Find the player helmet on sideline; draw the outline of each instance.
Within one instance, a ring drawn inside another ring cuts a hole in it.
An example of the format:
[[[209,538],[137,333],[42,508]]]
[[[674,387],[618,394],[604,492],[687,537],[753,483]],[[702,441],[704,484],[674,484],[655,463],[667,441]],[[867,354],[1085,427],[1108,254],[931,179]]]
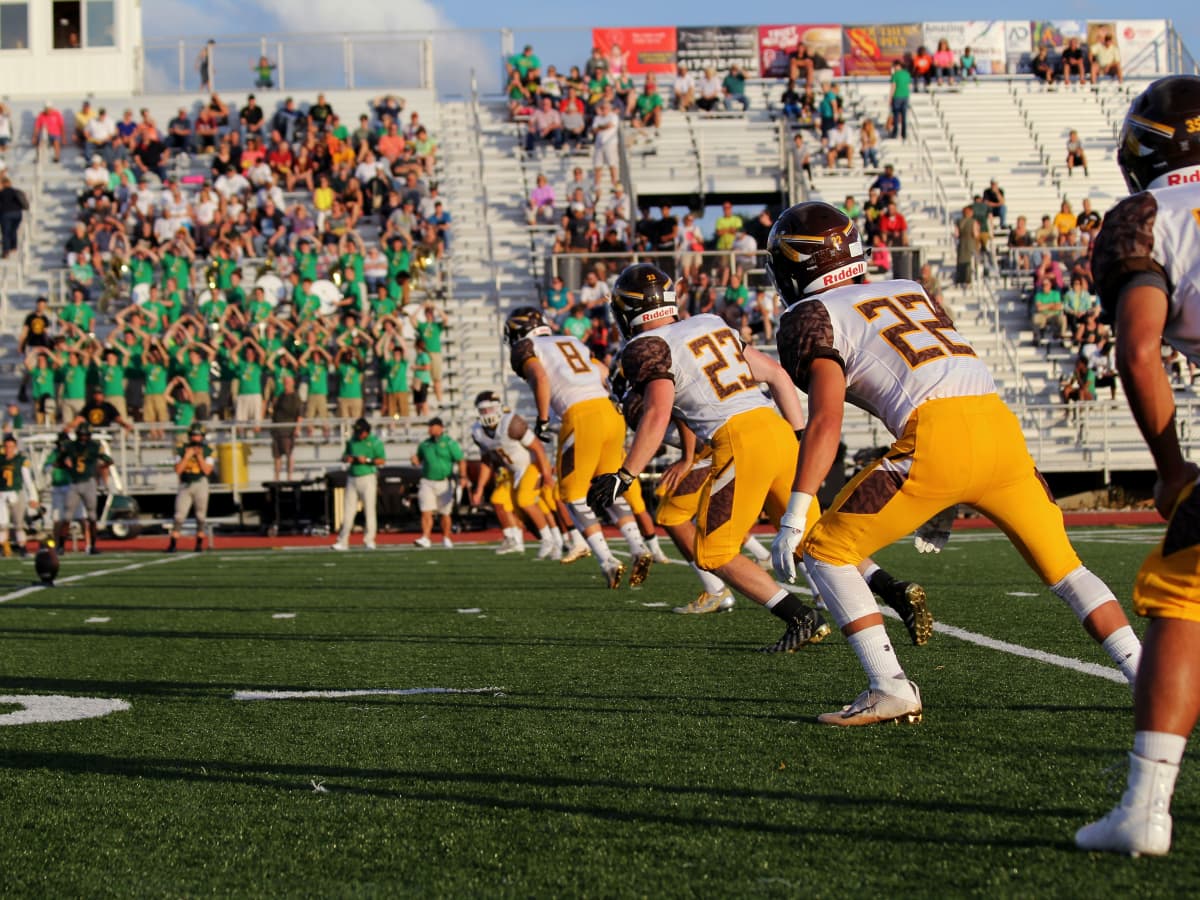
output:
[[[89,440],[91,437],[91,425],[85,420],[78,425],[75,431],[76,441],[82,441]]]
[[[640,263],[626,267],[617,279],[613,289],[610,304],[618,327],[623,337],[627,340],[633,336],[636,327],[653,322],[678,317],[678,309],[672,279],[662,270],[653,264]]]
[[[189,442],[196,443],[202,443],[205,437],[205,430],[203,424],[199,422],[193,422],[188,429],[188,436]]]
[[[371,425],[364,417],[360,417],[353,423],[352,430],[353,435],[356,439],[360,440],[366,437],[371,431]]]
[[[490,390],[479,392],[474,401],[480,423],[488,430],[493,430],[499,425],[503,412],[502,402],[498,394]]]
[[[504,332],[507,343],[514,345],[524,338],[532,336],[543,336],[551,334],[550,326],[545,320],[540,310],[531,306],[524,306],[513,310],[507,317],[504,324]]]
[[[1200,76],[1180,75],[1163,78],[1154,82],[1133,100],[1125,118],[1118,141],[1117,161],[1132,194],[1152,187],[1163,187],[1186,183],[1200,183]],[[1180,174],[1179,169],[1191,170]]]
[[[767,244],[769,256],[766,266],[768,275],[786,305],[791,306],[808,296],[825,290],[837,284],[866,274],[869,249],[865,248],[858,228],[850,218],[830,204],[818,201],[809,201],[794,205],[782,213],[770,231]]]

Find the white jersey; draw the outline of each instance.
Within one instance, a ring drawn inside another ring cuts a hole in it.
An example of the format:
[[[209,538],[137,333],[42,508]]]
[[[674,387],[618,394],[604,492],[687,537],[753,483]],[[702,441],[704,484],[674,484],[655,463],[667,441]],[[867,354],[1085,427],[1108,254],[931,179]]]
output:
[[[632,391],[640,395],[652,380],[671,379],[675,389],[674,414],[694,432],[699,440],[709,442],[716,431],[737,415],[774,404],[762,392],[743,356],[741,340],[719,316],[699,315],[650,330],[631,339],[621,353],[621,367]]]
[[[830,290],[792,306],[781,318],[777,335],[780,362],[797,385],[807,391],[810,366],[815,358],[827,358],[837,361],[845,371],[847,400],[879,418],[894,436],[899,437],[912,414],[922,403],[932,399],[988,395],[997,391],[991,373],[966,340],[956,332],[949,316],[912,280],[895,280],[886,282],[848,285]]]
[[[1148,284],[1160,287],[1169,299],[1168,317],[1163,334],[1166,341],[1193,362],[1200,362],[1200,211],[1200,184],[1185,181],[1178,185],[1151,189],[1126,198],[1109,212],[1095,241],[1092,266],[1105,320],[1113,321],[1121,292],[1129,285]]]
[[[551,415],[552,421],[559,421],[570,407],[582,401],[609,397],[606,373],[594,358],[587,346],[575,338],[564,335],[549,335],[524,338],[513,346],[511,353],[511,365],[516,375],[525,378],[524,367],[529,359],[536,358],[544,368],[549,379]]]
[[[472,426],[471,435],[472,439],[484,454],[508,469],[513,476],[514,482],[519,481],[533,460],[528,448],[536,438],[524,419],[513,411],[503,414],[495,430],[490,432],[478,421]]]

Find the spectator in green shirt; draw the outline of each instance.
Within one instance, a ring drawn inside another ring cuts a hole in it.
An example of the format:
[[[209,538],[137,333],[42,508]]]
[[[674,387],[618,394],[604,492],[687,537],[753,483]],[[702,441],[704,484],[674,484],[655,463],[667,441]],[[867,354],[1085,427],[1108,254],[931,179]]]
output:
[[[71,422],[81,411],[87,400],[88,367],[85,363],[83,352],[74,348],[68,352],[67,361],[58,367],[57,378],[62,388],[60,408],[60,419],[63,424]]]
[[[186,383],[190,393],[190,401],[194,407],[196,418],[202,422],[210,418],[211,388],[211,373],[212,365],[217,350],[206,344],[195,342],[178,351],[175,357],[178,363],[177,370]]]
[[[165,432],[161,426],[171,421],[167,401],[167,385],[169,380],[168,363],[168,355],[158,342],[151,343],[147,340],[144,346],[143,358],[140,368],[145,381],[143,407],[143,421],[155,425],[149,432],[149,438],[162,440],[165,436]]]
[[[510,57],[506,63],[506,68],[510,77],[515,73],[520,79],[521,83],[527,86],[534,85],[540,81],[540,70],[541,66],[540,59],[535,55],[531,45],[526,45],[521,54]]]
[[[727,111],[732,111],[735,105],[740,105],[743,112],[750,108],[750,102],[745,92],[745,76],[740,67],[737,63],[733,63],[728,74],[721,83],[724,96],[723,104]]]
[[[235,406],[235,419],[240,422],[249,422],[260,423],[263,418],[263,384],[264,374],[263,363],[265,355],[257,343],[251,337],[241,339],[230,359],[230,367],[236,379],[237,395]]]
[[[145,302],[141,304],[142,311],[147,320],[146,326],[148,331],[157,335],[163,334],[170,323],[166,307],[162,301],[158,286],[151,284],[149,288],[149,294]]]
[[[459,444],[444,433],[444,423],[439,417],[429,421],[429,435],[418,447],[411,461],[423,469],[418,489],[418,503],[421,514],[422,536],[414,543],[423,548],[430,548],[434,513],[439,514],[443,538],[443,547],[453,547],[451,515],[457,490],[469,488],[465,456]],[[453,477],[457,468],[457,480]]]
[[[25,363],[30,376],[30,386],[37,424],[42,425],[52,424],[55,418],[56,394],[56,374],[51,353],[47,347],[31,347]]]
[[[562,321],[561,328],[563,333],[582,341],[591,328],[591,320],[587,314],[586,308],[581,304],[575,304],[571,308],[568,316]]]
[[[891,120],[890,137],[894,139],[898,136],[903,140],[907,140],[907,113],[911,92],[912,78],[911,74],[903,65],[899,59],[893,62],[890,80],[890,92]]]
[[[314,345],[308,347],[299,358],[302,377],[307,386],[307,394],[305,402],[304,419],[311,421],[315,419],[323,420],[329,418],[328,393],[328,376],[334,368],[334,363],[328,352],[319,346]],[[326,428],[322,425],[322,434],[327,437],[328,433]]]
[[[363,412],[363,366],[357,352],[351,348],[344,348],[337,353],[338,392],[337,413],[340,418],[353,419],[361,417]]]
[[[64,333],[78,337],[87,335],[91,332],[94,319],[94,313],[87,301],[85,291],[78,287],[72,289],[70,302],[63,306],[59,313],[59,321]]]
[[[402,343],[397,338],[391,345],[380,352],[380,371],[383,393],[383,415],[388,416],[406,418],[410,415],[410,394],[409,363]]]
[[[429,411],[427,403],[429,387],[432,380],[430,368],[430,356],[426,350],[423,340],[418,338],[415,344],[415,355],[413,365],[413,398],[416,414],[423,415]]]
[[[128,413],[125,390],[128,361],[128,352],[118,345],[105,348],[102,360],[96,367],[95,374],[103,395],[104,401],[112,405],[122,418],[128,419]]]
[[[349,549],[349,540],[356,515],[358,503],[361,498],[364,514],[364,547],[369,550],[375,549],[376,527],[377,470],[385,463],[385,452],[383,444],[377,436],[371,434],[370,424],[360,416],[353,425],[351,438],[346,442],[342,461],[348,465],[347,481],[342,510],[342,524],[337,541],[332,545],[334,550],[345,551]]]
[[[421,320],[416,323],[416,332],[424,345],[424,349],[429,357],[429,369],[430,381],[437,401],[440,407],[443,397],[443,335],[447,326],[447,317],[445,311],[431,302],[427,302],[424,306]]]
[[[637,96],[632,122],[635,128],[653,127],[656,132],[660,128],[663,108],[663,100],[658,92],[655,74],[647,74],[642,93]]]

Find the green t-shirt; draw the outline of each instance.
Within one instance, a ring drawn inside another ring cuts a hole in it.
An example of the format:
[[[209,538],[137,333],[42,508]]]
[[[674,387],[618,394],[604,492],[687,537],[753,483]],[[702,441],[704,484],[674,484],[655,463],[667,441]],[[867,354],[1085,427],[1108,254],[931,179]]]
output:
[[[398,250],[389,249],[385,250],[385,255],[388,261],[388,281],[394,281],[397,274],[404,272],[409,272],[411,267],[411,255],[407,249],[403,247]]]
[[[89,287],[97,276],[94,268],[90,263],[85,263],[78,262],[70,267],[70,275],[72,280]]]
[[[426,350],[431,353],[438,353],[442,351],[442,337],[444,330],[444,325],[437,321],[424,321],[417,324],[416,329],[418,335],[424,342]]]
[[[364,261],[362,254],[356,252],[341,255],[339,263],[342,270],[344,280],[356,284],[361,283],[364,279],[363,269]]]
[[[126,370],[124,365],[119,364],[101,364],[97,370],[104,397],[120,397],[124,395]]]
[[[87,379],[88,371],[86,366],[66,364],[59,370],[63,387],[63,398],[70,400],[85,400],[87,393]]]
[[[162,267],[163,273],[162,286],[165,291],[169,279],[174,278],[177,288],[182,290],[190,284],[191,263],[187,257],[173,254],[168,252],[162,256]]]
[[[324,363],[311,358],[303,367],[303,372],[308,384],[308,395],[313,396],[328,396],[328,368]]]
[[[182,292],[177,290],[166,294],[164,301],[164,307],[166,311],[168,323],[173,324],[181,318],[183,311],[183,305]]]
[[[44,467],[50,474],[51,485],[56,487],[71,485],[71,472],[65,467],[68,461],[65,454],[60,453],[58,449],[54,449],[47,455]]]
[[[409,389],[409,364],[407,359],[392,359],[384,359],[380,364],[383,375],[384,389],[386,393],[407,393]]]
[[[901,68],[894,71],[889,79],[894,87],[893,95],[893,99],[898,100],[910,98],[911,90],[912,75],[905,69]]]
[[[152,283],[154,279],[154,265],[153,261],[142,257],[132,259],[130,263],[131,279],[133,285],[146,284]]]
[[[31,372],[32,393],[35,400],[54,395],[56,378],[54,368],[43,368],[39,366],[34,368]]]
[[[217,288],[223,291],[228,291],[232,286],[232,274],[238,267],[237,261],[232,259],[218,257],[215,261],[217,268],[216,278]]]
[[[175,401],[173,409],[173,423],[181,429],[187,429],[195,420],[195,405],[189,401],[180,399]]]
[[[301,292],[298,298],[294,302],[296,310],[297,319],[301,322],[313,321],[319,318],[320,305],[320,301],[315,295],[309,294],[305,294]]]
[[[184,364],[183,369],[184,378],[193,394],[198,394],[207,397],[210,391],[211,383],[211,363],[206,359],[202,359],[199,363],[194,364],[189,360]]]
[[[239,286],[230,286],[225,292],[225,298],[228,303],[244,310],[246,307],[246,294],[243,288]]]
[[[232,368],[238,380],[239,395],[247,395],[262,394],[263,368],[258,362],[249,360],[238,360],[233,363]]]
[[[414,376],[415,380],[427,386],[432,383],[432,375],[430,370],[431,358],[427,352],[421,351],[416,354],[414,362]]]
[[[516,69],[520,76],[522,81],[526,80],[529,72],[535,69],[540,69],[541,65],[540,60],[536,55],[530,55],[518,54],[509,58],[509,62],[512,67]]]
[[[296,271],[300,276],[301,280],[308,279],[313,282],[317,279],[318,263],[318,255],[313,252],[303,252],[297,249],[294,254]]]
[[[200,315],[205,322],[210,323],[219,322],[228,307],[228,303],[223,298],[219,299],[215,297],[199,305],[199,311]]]
[[[637,114],[644,117],[656,109],[662,108],[663,104],[662,97],[657,93],[643,93],[638,96],[636,103],[636,108]]]
[[[167,309],[161,301],[147,300],[141,307],[143,314],[147,317],[149,328],[158,333],[164,331],[168,321]]]
[[[94,313],[90,307],[82,303],[70,303],[63,307],[59,314],[60,320],[65,323],[72,323],[83,332],[90,332],[94,318]]]
[[[345,445],[343,456],[356,457],[364,457],[370,460],[386,458],[385,450],[382,442],[377,436],[372,434],[361,440],[352,437]],[[376,472],[376,466],[373,462],[361,463],[356,461],[351,463],[349,467],[349,475],[356,476],[372,474]]]
[[[386,296],[382,298],[376,296],[370,300],[370,307],[373,314],[376,318],[381,318],[392,315],[397,311],[397,304],[396,299],[390,296]]]
[[[577,339],[582,341],[591,327],[591,320],[586,316],[569,316],[564,319],[562,323],[562,331],[567,334]]]
[[[273,310],[272,304],[264,300],[261,301],[255,300],[250,302],[248,310],[249,319],[253,325],[265,321],[271,316]]]
[[[417,447],[417,453],[422,469],[422,477],[431,480],[443,480],[453,476],[455,469],[455,464],[464,458],[462,450],[458,443],[444,434],[437,438],[427,438]]]
[[[166,367],[159,363],[144,362],[141,367],[145,377],[145,394],[156,396],[165,394],[168,380],[168,371]]]
[[[28,462],[22,453],[18,452],[11,458],[0,455],[0,492],[20,492],[24,489],[23,469]]]
[[[357,366],[347,363],[343,363],[338,366],[339,384],[338,395],[340,399],[361,399],[363,395],[363,376],[361,371]]]

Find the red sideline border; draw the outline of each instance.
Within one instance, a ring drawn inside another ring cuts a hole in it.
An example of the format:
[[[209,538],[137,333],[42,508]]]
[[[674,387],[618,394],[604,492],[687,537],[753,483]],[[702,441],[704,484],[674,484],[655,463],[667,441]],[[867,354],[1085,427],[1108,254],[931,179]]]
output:
[[[292,535],[271,537],[260,535],[232,535],[218,534],[212,549],[216,551],[279,549],[294,547],[321,548],[331,545],[335,536],[314,536]],[[1152,510],[1137,511],[1064,512],[1065,524],[1070,527],[1141,526],[1163,524],[1163,520]],[[101,540],[101,551],[118,552],[164,552],[169,537],[163,536],[141,536],[127,540]],[[459,534],[453,538],[457,547],[498,543],[502,536],[497,528]],[[412,532],[400,533],[380,533],[376,542],[382,546],[411,546],[418,535]],[[996,524],[983,516],[956,519],[955,530],[996,529]],[[194,543],[190,535],[179,542],[180,552],[189,552]],[[355,534],[351,540],[352,549],[361,545],[361,537]],[[761,534],[771,534],[773,529],[762,527],[755,530]],[[440,547],[440,536],[434,534],[435,547]],[[608,529],[611,536],[618,536],[616,529]]]

